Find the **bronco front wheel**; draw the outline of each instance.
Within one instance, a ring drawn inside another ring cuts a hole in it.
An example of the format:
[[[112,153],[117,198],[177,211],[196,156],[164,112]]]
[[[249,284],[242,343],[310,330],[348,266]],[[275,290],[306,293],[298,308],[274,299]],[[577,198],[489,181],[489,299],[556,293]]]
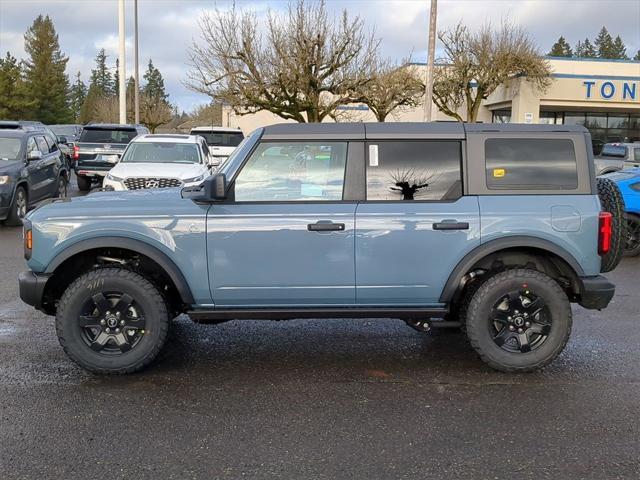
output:
[[[572,316],[569,300],[556,281],[543,273],[529,269],[513,269],[496,274],[485,281],[471,297],[466,310],[466,331],[471,344],[478,354],[490,366],[503,372],[528,372],[544,367],[556,358],[564,348],[571,332]]]
[[[165,301],[155,286],[145,278],[137,273],[121,268],[104,268],[91,271],[79,277],[65,291],[59,303],[56,316],[56,327],[60,343],[69,357],[84,368],[96,373],[122,374],[135,372],[145,367],[153,361],[165,343],[169,322],[169,317]]]

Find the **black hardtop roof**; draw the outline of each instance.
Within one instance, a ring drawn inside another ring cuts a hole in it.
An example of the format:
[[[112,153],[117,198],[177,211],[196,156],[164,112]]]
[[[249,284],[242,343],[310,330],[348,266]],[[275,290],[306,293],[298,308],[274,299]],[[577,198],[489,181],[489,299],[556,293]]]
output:
[[[91,129],[102,129],[123,130],[135,130],[142,127],[142,125],[130,124],[101,123],[92,123],[84,126],[84,128]]]
[[[470,124],[451,121],[453,122],[386,122],[364,123],[281,123],[263,127],[263,139],[282,139],[300,136],[307,138],[328,139],[402,138],[406,139],[417,138],[436,138],[463,139],[466,133],[497,132],[512,133],[520,132],[525,133],[563,132],[584,133],[589,132],[585,127],[574,125],[550,125],[474,123]]]

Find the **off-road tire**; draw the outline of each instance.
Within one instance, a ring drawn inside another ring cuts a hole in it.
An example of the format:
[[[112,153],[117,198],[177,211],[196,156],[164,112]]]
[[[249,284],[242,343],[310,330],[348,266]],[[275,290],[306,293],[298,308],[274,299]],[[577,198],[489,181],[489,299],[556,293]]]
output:
[[[597,189],[603,211],[608,212],[612,214],[612,229],[611,246],[610,251],[601,257],[601,272],[605,273],[611,271],[617,267],[623,255],[625,240],[625,204],[621,193],[616,183],[609,179],[599,177],[597,180]]]
[[[640,216],[633,214],[627,213],[625,219],[625,243],[623,253],[624,256],[632,257],[640,255],[640,239],[636,238],[635,241],[637,242],[635,246],[630,247],[628,237],[632,235],[636,236],[640,235]]]
[[[94,373],[103,374],[127,374],[139,371],[151,364],[163,347],[166,340],[170,321],[166,303],[156,286],[140,274],[123,268],[100,268],[85,273],[72,282],[62,295],[57,308],[56,317],[56,329],[59,341],[67,355],[80,366]],[[145,333],[139,343],[128,351],[117,355],[104,355],[91,349],[83,340],[78,322],[82,307],[93,295],[110,291],[123,292],[131,296],[142,308],[145,313]]]
[[[80,191],[88,191],[91,189],[92,181],[90,177],[88,177],[81,175],[77,175],[77,184]]]
[[[543,368],[554,360],[563,350],[570,335],[572,324],[572,314],[569,301],[565,293],[554,279],[536,270],[520,268],[505,271],[495,274],[482,283],[472,295],[466,297],[468,303],[460,310],[465,313],[466,333],[471,345],[485,363],[497,370],[510,373],[530,372]],[[519,352],[515,353],[504,350],[494,342],[490,330],[490,312],[493,305],[509,290],[515,288],[523,288],[523,285],[539,293],[547,304],[551,317],[551,329],[545,341],[536,349],[525,353]]]
[[[25,188],[21,185],[16,188],[14,196],[7,219],[4,221],[7,226],[22,226],[22,216],[19,210],[19,201],[20,195],[22,195],[25,203],[25,213],[28,206],[28,194]]]

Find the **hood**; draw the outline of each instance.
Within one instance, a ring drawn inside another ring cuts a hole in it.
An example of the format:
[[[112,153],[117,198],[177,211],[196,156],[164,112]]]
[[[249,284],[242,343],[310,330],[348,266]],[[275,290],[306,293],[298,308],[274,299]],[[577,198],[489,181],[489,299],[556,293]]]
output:
[[[189,205],[194,203],[190,200],[181,198],[181,188],[167,188],[163,189],[155,189],[96,192],[91,193],[85,196],[53,200],[30,212],[27,217],[32,223],[54,219],[87,218],[95,218],[104,216],[115,217],[122,215],[128,217],[162,215],[166,216],[167,212],[179,212]]]
[[[24,163],[18,160],[12,161],[6,161],[0,160],[0,175],[2,175],[15,172],[15,171],[20,169]]]
[[[113,176],[125,179],[132,177],[174,178],[177,178],[182,180],[196,177],[208,172],[207,167],[201,164],[189,163],[152,163],[120,162],[114,166],[110,172]]]

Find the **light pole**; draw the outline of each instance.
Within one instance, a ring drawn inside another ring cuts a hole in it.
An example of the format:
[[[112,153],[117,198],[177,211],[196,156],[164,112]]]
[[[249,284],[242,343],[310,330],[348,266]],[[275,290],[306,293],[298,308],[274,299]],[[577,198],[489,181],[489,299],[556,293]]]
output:
[[[134,0],[134,88],[134,111],[135,123],[139,125],[139,76],[138,39],[138,0]]]
[[[432,105],[433,83],[434,61],[435,52],[436,30],[437,6],[437,0],[431,0],[430,16],[429,21],[428,57],[427,60],[427,69],[425,86],[424,117],[425,122],[430,122],[432,119]]]
[[[125,57],[125,0],[119,0],[118,9],[119,42],[119,121],[120,124],[126,124],[127,121],[126,116],[126,80]]]

